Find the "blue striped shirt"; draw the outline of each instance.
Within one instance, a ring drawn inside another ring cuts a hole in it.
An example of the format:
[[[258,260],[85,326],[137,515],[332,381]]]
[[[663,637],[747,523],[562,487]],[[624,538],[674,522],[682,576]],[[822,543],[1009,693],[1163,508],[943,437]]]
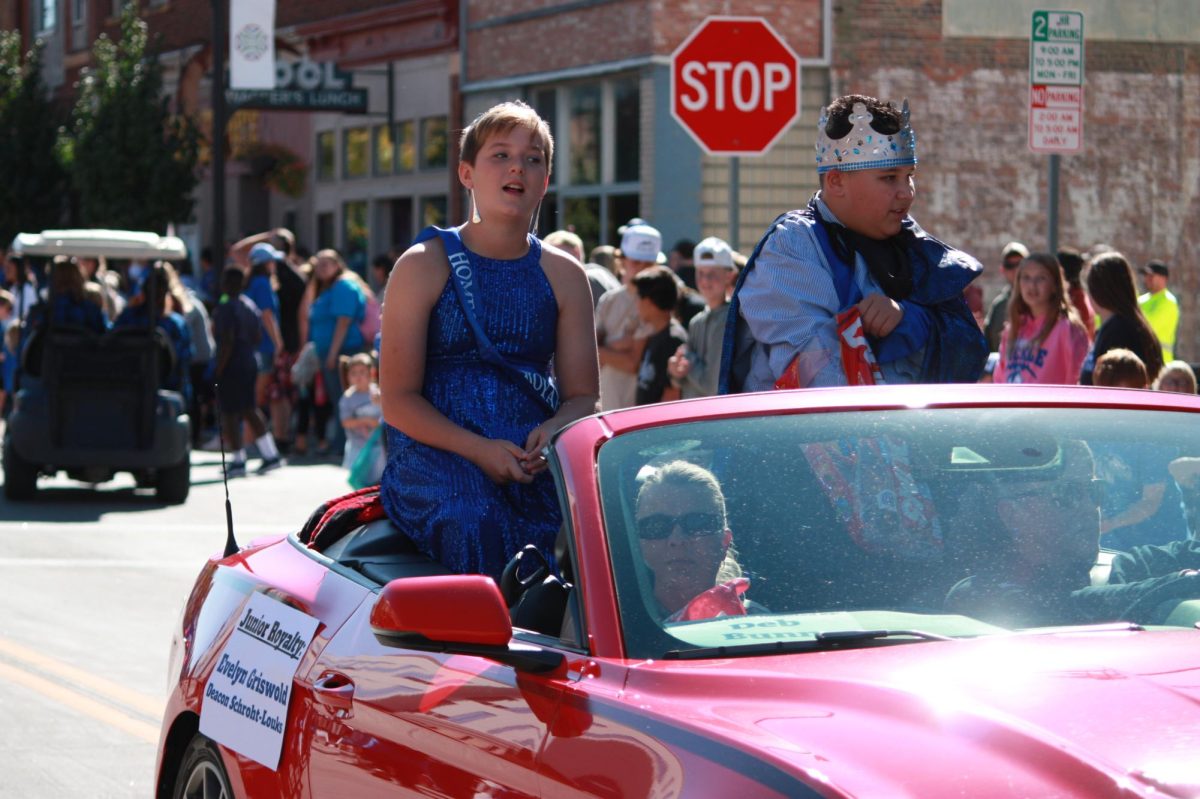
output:
[[[794,358],[798,358],[799,385],[811,387],[845,385],[847,381],[841,360],[835,316],[843,309],[834,284],[833,273],[811,226],[798,216],[790,214],[779,219],[739,291],[740,312],[756,342],[744,391],[769,390]],[[900,301],[904,314],[900,327],[887,337],[871,343],[886,382],[904,384],[918,382],[931,322],[927,310],[909,301]],[[855,255],[854,282],[863,296],[883,292],[870,273],[861,255]],[[817,206],[823,217],[830,222],[839,222],[818,195]]]

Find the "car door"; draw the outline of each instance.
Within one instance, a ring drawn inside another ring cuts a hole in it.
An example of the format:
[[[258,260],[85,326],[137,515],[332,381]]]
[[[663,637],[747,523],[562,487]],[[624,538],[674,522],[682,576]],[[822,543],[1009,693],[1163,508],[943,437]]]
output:
[[[310,687],[308,783],[313,796],[451,796],[540,797],[537,759],[564,687],[578,679],[579,668],[559,670],[556,677],[519,675],[515,668],[481,657],[406,650],[378,643],[371,629],[369,601],[336,634],[304,679]]]

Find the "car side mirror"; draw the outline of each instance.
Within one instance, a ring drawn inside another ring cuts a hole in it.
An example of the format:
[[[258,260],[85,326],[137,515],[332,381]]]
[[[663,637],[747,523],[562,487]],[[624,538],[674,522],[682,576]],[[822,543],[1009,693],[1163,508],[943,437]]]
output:
[[[512,642],[513,631],[507,607],[494,580],[481,574],[400,578],[387,583],[383,588],[371,611],[370,622],[377,640],[385,646],[490,658],[524,671],[543,672],[555,670],[566,662],[562,654],[537,646]]]

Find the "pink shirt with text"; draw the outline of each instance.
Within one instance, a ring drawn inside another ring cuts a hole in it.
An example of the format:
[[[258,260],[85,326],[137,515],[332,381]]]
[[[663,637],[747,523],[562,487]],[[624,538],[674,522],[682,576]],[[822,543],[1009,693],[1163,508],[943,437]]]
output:
[[[1025,317],[1019,331],[1014,350],[1010,358],[1008,343],[1012,332],[1009,326],[1005,327],[1001,336],[999,361],[996,382],[1032,384],[1077,384],[1081,367],[1089,348],[1089,342],[1085,331],[1079,325],[1072,325],[1067,317],[1062,316],[1036,351],[1033,347],[1034,340],[1044,324],[1044,317]]]

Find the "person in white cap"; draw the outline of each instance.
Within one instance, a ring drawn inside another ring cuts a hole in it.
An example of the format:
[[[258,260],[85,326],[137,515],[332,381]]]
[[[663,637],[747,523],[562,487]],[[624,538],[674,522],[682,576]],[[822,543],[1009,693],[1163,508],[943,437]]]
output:
[[[610,290],[602,296],[596,306],[595,319],[600,365],[600,406],[604,411],[633,406],[636,402],[637,375],[646,339],[653,332],[638,315],[638,295],[632,280],[638,273],[657,264],[662,256],[662,237],[658,230],[640,220],[633,220],[622,229],[621,247],[617,255],[624,284],[619,288]]]
[[[838,97],[820,116],[815,157],[821,188],[805,207],[781,215],[762,239],[740,277],[732,300],[723,361],[722,391],[873,383],[976,382],[980,376],[988,353],[985,340],[963,296],[964,288],[983,271],[978,260],[929,236],[908,215],[915,196],[916,138],[910,125],[907,102],[900,108],[863,94]]]
[[[668,369],[673,385],[680,387],[682,399],[716,395],[718,387],[720,362],[729,305],[728,300],[737,273],[731,248],[723,239],[709,236],[694,247],[693,257],[697,286],[706,303],[706,308],[694,317],[688,324],[688,344],[680,348],[669,361]]]

